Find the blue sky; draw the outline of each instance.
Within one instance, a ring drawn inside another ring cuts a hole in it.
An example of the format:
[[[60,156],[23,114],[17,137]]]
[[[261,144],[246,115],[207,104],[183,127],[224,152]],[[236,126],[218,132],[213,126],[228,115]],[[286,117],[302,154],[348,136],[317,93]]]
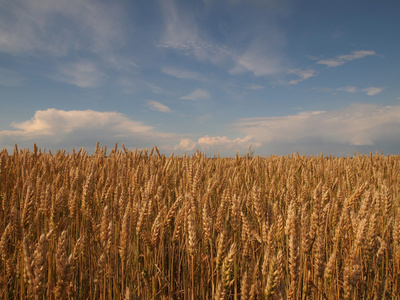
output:
[[[161,0],[111,1],[89,0],[0,0],[0,147],[12,151],[16,142],[20,148],[31,148],[35,141],[40,148],[49,150],[82,148],[92,152],[97,141],[111,148],[117,142],[129,148],[150,148],[155,145],[166,154],[192,153],[196,148],[208,155],[245,154],[251,146],[255,153],[260,155],[300,153],[313,155],[321,152],[341,156],[379,151],[388,154],[400,154],[400,1],[345,0],[326,1],[272,0]]]

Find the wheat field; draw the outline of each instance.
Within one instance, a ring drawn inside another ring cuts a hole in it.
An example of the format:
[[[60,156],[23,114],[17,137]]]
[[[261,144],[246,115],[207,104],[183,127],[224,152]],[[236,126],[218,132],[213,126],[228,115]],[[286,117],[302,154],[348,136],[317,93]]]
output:
[[[157,148],[142,151],[113,148],[108,154],[106,147],[97,146],[93,155],[81,150],[70,153],[60,150],[55,153],[41,151],[35,144],[32,151],[15,147],[13,154],[4,149],[0,153],[0,299],[396,299],[400,299],[400,156],[356,155],[350,158],[298,155],[261,157],[246,155],[229,158],[209,158],[198,152],[191,156],[167,156],[160,154]]]

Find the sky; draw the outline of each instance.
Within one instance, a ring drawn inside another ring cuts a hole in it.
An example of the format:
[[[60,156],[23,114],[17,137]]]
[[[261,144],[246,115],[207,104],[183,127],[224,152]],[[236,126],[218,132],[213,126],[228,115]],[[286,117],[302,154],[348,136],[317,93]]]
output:
[[[20,148],[32,149],[34,142],[40,149],[55,151],[59,149],[93,151],[97,142],[112,149],[116,141],[131,150],[157,146],[163,154],[190,155],[197,149],[208,156],[218,155],[223,156],[242,155],[250,151],[263,156],[293,154],[320,155],[350,156],[356,153],[400,154],[400,2],[396,0],[153,0],[0,0],[0,148],[13,152],[15,143]]]

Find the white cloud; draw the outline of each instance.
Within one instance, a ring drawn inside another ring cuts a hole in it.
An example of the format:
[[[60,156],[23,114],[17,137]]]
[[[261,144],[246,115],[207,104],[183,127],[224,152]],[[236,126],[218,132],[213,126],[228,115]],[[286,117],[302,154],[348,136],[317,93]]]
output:
[[[224,136],[210,136],[206,135],[198,139],[198,141],[196,142],[190,139],[181,139],[180,143],[174,146],[174,150],[187,151],[192,151],[196,148],[205,153],[216,154],[225,153],[233,154],[237,151],[242,152],[248,150],[250,146],[257,147],[261,144],[253,141],[252,137],[248,136],[244,138],[229,139],[228,137]]]
[[[382,91],[383,91],[383,88],[377,87],[368,87],[364,89],[361,89],[354,86],[346,86],[348,87],[337,88],[334,90],[339,91],[345,91],[349,93],[354,93],[363,92],[367,94],[368,96],[372,96],[376,95]]]
[[[345,86],[347,87],[331,88],[313,88],[313,90],[326,92],[330,92],[336,94],[336,92],[346,92],[351,93],[353,94],[362,92],[369,96],[373,96],[383,91],[384,88],[380,87],[368,87],[363,89],[353,86]]]
[[[325,60],[320,60],[316,63],[318,64],[322,64],[325,65],[329,67],[336,67],[341,65],[345,63],[346,62],[335,59],[323,59]]]
[[[149,108],[150,109],[156,111],[165,113],[169,113],[173,111],[167,106],[157,101],[151,100],[150,100],[146,102],[146,104]]]
[[[356,87],[352,86],[347,86],[345,89],[346,92],[352,93],[356,93],[358,90]]]
[[[374,145],[383,141],[390,142],[400,140],[400,105],[394,106],[381,106],[369,104],[354,104],[339,110],[327,111],[313,111],[303,112],[296,115],[291,115],[279,117],[264,117],[241,119],[233,126],[245,134],[253,137],[255,141],[267,145],[305,145],[310,147],[314,144],[328,144],[361,146],[370,145]],[[308,148],[310,152],[313,150]]]
[[[176,151],[178,150],[183,151],[191,151],[195,150],[197,143],[189,139],[181,139],[180,143],[177,145],[175,145],[173,149]]]
[[[253,90],[257,90],[264,89],[265,87],[265,86],[254,84],[251,85],[246,88]]]
[[[135,121],[120,113],[116,112],[102,112],[90,110],[79,111],[75,110],[70,111],[58,110],[53,108],[45,110],[38,110],[32,119],[24,122],[16,123],[12,123],[13,130],[4,130],[0,131],[0,143],[6,145],[12,145],[16,143],[24,145],[30,144],[34,142],[39,142],[49,147],[58,148],[67,148],[87,146],[88,144],[94,146],[97,141],[112,145],[116,141],[123,142],[127,145],[134,142],[134,146],[139,146],[148,145],[149,141],[159,140],[161,144],[170,138],[174,135],[167,133],[160,133],[154,130],[154,128],[139,121]]]
[[[90,110],[79,111],[75,110],[69,111],[59,110],[53,108],[45,110],[38,110],[32,119],[21,123],[13,123],[12,126],[19,130],[15,131],[10,131],[7,133],[14,133],[23,136],[55,135],[61,133],[70,133],[81,128],[99,128],[108,126],[112,129],[121,130],[125,132],[150,132],[153,127],[144,125],[140,122],[130,120],[121,113],[113,112],[102,112]],[[0,133],[4,133],[4,131],[0,131]]]
[[[58,81],[64,82],[84,88],[95,87],[99,85],[104,81],[105,75],[98,69],[96,65],[90,62],[86,61],[81,61],[79,62],[60,65],[58,68],[58,73],[51,77]]]
[[[294,80],[289,81],[289,84],[293,84],[294,85],[307,79],[315,76],[316,75],[316,71],[312,69],[303,70],[301,69],[293,69],[289,71],[289,73],[297,75],[299,78]]]
[[[331,89],[328,91],[334,91],[332,90],[342,92],[344,91],[350,93],[354,93],[352,94],[360,92],[360,89],[354,86],[347,86],[345,87],[340,87],[335,89]]]
[[[197,72],[192,71],[182,70],[174,68],[168,67],[163,67],[162,70],[162,72],[166,74],[174,77],[180,79],[189,79],[201,81],[206,81],[207,79],[201,74]]]
[[[372,96],[377,94],[381,92],[383,89],[384,88],[374,87],[369,87],[364,89],[363,88],[363,92],[365,92],[368,96]]]
[[[240,151],[248,149],[252,143],[252,136],[247,136],[244,138],[238,138],[231,140],[225,136],[209,136],[207,135],[198,139],[198,144],[201,149],[205,151],[214,150],[225,151],[236,150]],[[256,143],[258,144],[254,146],[258,146],[260,144]]]
[[[198,88],[194,90],[194,91],[187,95],[181,97],[180,99],[187,100],[192,100],[205,99],[210,98],[210,94],[205,90],[200,88]]]
[[[352,51],[352,54],[345,55],[341,55],[334,58],[318,60],[316,64],[320,64],[325,65],[329,67],[336,67],[345,64],[346,62],[372,55],[375,55],[376,53],[375,51],[367,50],[360,50],[358,51]]]

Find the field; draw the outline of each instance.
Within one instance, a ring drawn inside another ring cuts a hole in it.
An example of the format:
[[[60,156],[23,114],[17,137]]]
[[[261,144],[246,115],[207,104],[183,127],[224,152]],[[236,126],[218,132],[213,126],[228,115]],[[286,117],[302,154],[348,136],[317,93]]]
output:
[[[200,152],[190,156],[162,156],[157,148],[142,151],[113,148],[110,152],[97,146],[94,154],[89,154],[82,149],[77,152],[43,152],[34,145],[33,151],[16,149],[12,154],[3,149],[0,154],[0,299],[304,299],[400,299],[400,156],[364,155],[344,158],[298,155],[265,157],[246,155],[229,158],[208,158]]]

